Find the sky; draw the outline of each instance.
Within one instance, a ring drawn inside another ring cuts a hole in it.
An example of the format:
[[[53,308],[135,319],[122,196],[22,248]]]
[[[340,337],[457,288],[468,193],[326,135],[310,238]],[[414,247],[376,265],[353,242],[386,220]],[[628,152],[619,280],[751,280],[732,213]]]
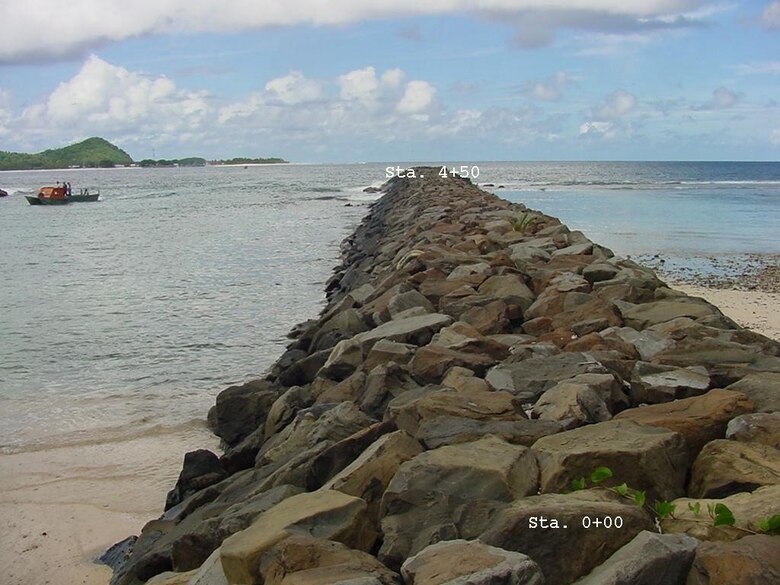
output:
[[[70,144],[91,136],[102,136],[126,150],[134,159],[197,156],[209,158],[279,156],[295,162],[440,161],[475,162],[491,160],[780,160],[780,0],[345,0],[211,0],[0,0],[0,150],[34,152]]]

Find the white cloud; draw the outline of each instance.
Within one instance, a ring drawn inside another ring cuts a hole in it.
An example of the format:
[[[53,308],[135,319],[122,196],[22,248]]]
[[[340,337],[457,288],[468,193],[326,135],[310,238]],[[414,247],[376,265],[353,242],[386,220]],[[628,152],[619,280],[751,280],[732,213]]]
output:
[[[560,71],[541,81],[531,82],[527,85],[524,93],[531,98],[542,101],[555,101],[559,100],[564,89],[573,82],[572,78],[566,72]]]
[[[21,124],[29,130],[39,133],[70,130],[82,135],[88,129],[88,134],[112,133],[112,134],[153,132],[157,134],[172,134],[197,128],[209,115],[208,95],[204,92],[190,92],[177,89],[174,83],[166,77],[152,77],[113,65],[95,56],[91,56],[73,78],[60,84],[45,101],[26,108],[15,123]]]
[[[763,24],[767,29],[774,30],[780,30],[780,1],[774,1],[769,4],[762,13],[761,19]]]
[[[580,135],[599,135],[612,136],[614,127],[613,123],[609,122],[589,121],[582,124],[579,129]]]
[[[235,32],[271,26],[308,25],[335,25],[376,19],[461,13],[471,14],[513,25],[517,30],[517,42],[523,46],[537,46],[548,43],[560,27],[617,33],[686,27],[696,24],[695,13],[687,12],[705,4],[705,0],[380,0],[369,2],[362,0],[266,0],[262,3],[254,0],[235,0],[229,3],[219,0],[138,0],[130,3],[120,0],[75,0],[65,3],[60,0],[37,0],[24,3],[5,1],[0,4],[0,22],[6,24],[0,37],[0,63],[28,62],[74,57],[109,43],[150,34],[213,32]]]
[[[780,74],[780,61],[764,61],[762,62],[757,62],[734,65],[734,66],[729,67],[738,73],[744,75]]]
[[[622,117],[632,111],[635,107],[637,103],[636,97],[632,94],[623,90],[617,90],[606,97],[605,101],[594,109],[593,113],[597,120],[610,120]]]
[[[322,89],[318,81],[305,78],[302,72],[298,71],[292,71],[286,76],[274,79],[266,83],[265,88],[266,93],[270,101],[277,101],[285,105],[292,105],[308,103],[316,101],[322,98]]]
[[[396,110],[402,114],[421,114],[430,108],[434,101],[436,90],[431,84],[425,81],[410,81],[407,85],[404,93],[401,99],[396,106]]]

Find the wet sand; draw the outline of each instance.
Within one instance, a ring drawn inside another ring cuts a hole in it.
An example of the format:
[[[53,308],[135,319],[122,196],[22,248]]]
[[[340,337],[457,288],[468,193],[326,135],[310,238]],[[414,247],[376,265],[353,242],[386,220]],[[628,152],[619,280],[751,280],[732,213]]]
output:
[[[2,582],[6,585],[78,584],[105,585],[111,577],[111,569],[93,562],[110,545],[132,534],[137,534],[146,522],[162,513],[166,493],[174,484],[185,452],[196,448],[217,449],[217,439],[203,427],[164,436],[156,435],[124,441],[62,447],[0,456],[0,564],[3,568]]]

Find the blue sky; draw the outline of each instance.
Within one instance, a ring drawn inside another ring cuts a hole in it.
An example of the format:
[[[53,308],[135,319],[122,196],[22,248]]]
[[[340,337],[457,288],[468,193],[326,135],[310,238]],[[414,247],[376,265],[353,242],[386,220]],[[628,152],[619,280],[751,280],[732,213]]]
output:
[[[780,160],[780,1],[635,0],[353,0],[235,0],[229,4],[216,0],[140,0],[131,4],[117,0],[44,0],[23,4],[0,0],[0,21],[6,24],[0,40],[0,150],[33,151],[64,145],[98,134],[125,148],[134,158],[200,156],[223,159],[234,156],[279,156],[302,162],[450,160],[464,163],[491,160]]]

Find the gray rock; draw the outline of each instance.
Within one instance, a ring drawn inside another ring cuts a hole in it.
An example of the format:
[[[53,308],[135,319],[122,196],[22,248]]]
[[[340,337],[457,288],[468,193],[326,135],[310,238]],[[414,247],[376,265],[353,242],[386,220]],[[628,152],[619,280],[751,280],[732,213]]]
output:
[[[586,576],[576,581],[574,585],[685,585],[699,542],[695,538],[678,534],[662,534],[646,531],[642,531],[630,542],[618,550],[603,564],[599,566]]]
[[[359,334],[353,338],[361,347],[365,353],[378,341],[382,339],[404,343],[410,343],[416,345],[426,345],[435,333],[441,328],[451,324],[454,320],[450,316],[437,313],[427,314],[427,315],[395,320],[383,324],[369,331]]]
[[[571,378],[579,374],[590,373],[607,374],[608,370],[598,362],[584,353],[567,353],[546,357],[537,357],[513,363],[504,362],[490,369],[484,379],[496,390],[506,390],[514,394],[524,402],[533,402],[546,390],[563,380]]]
[[[556,584],[567,584],[586,574],[605,561],[616,551],[643,530],[653,530],[653,523],[646,511],[625,499],[606,491],[584,490],[567,494],[546,494],[518,499],[499,512],[478,539],[486,544],[528,555],[540,566],[545,577],[545,583]],[[586,524],[586,520],[603,519],[622,519],[622,527],[618,529]]]
[[[584,242],[571,245],[557,250],[552,253],[552,257],[556,257],[568,255],[583,255],[590,254],[593,249],[593,244],[590,242]]]
[[[778,449],[780,449],[780,412],[767,413],[765,412],[741,415],[731,420],[728,424],[726,432],[726,438],[742,442],[754,442]]]
[[[257,380],[238,386],[231,386],[218,394],[215,406],[211,414],[211,421],[214,432],[228,444],[235,444],[248,435],[257,428],[264,424],[268,412],[279,393],[270,383],[263,380]]]
[[[780,373],[772,372],[760,372],[749,374],[740,380],[728,386],[727,389],[737,391],[747,395],[753,403],[756,412],[780,412]]]
[[[710,387],[711,381],[707,369],[701,366],[694,366],[683,368],[653,364],[645,362],[637,362],[632,373],[630,396],[634,404],[648,403],[655,404],[701,395]]]
[[[501,421],[491,420],[479,420],[468,418],[449,416],[439,416],[434,418],[424,420],[417,431],[416,437],[429,449],[433,449],[443,446],[474,441],[488,435],[493,435],[513,444],[530,446],[541,437],[561,432],[565,428],[559,423],[554,421],[532,420]]]

